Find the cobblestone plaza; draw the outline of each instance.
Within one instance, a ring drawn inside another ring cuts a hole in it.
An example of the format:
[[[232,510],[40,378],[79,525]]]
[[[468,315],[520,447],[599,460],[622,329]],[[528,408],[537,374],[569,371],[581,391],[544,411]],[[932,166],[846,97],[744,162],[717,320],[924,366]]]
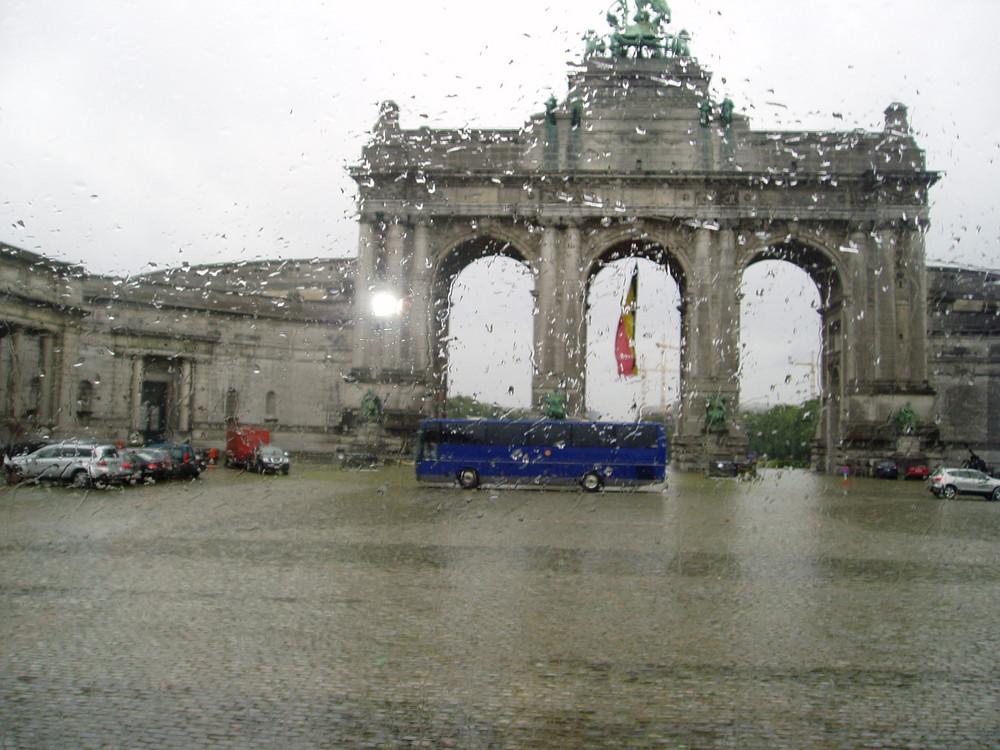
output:
[[[58,487],[4,488],[0,498],[0,748],[137,747],[196,748],[429,747],[436,748],[987,747],[1000,745],[998,503],[936,500],[919,484],[772,471],[751,482],[715,481],[692,475],[675,476],[665,491],[587,495],[575,492],[420,489],[407,468],[355,473],[299,465],[288,478],[252,476],[218,468],[196,482],[88,492]]]

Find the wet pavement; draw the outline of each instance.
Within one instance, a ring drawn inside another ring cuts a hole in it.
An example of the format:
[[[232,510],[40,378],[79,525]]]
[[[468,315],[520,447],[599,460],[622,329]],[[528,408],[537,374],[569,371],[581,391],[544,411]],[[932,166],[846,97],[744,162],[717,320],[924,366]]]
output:
[[[73,747],[256,748],[368,747],[549,748],[994,747],[1000,745],[1000,503],[936,500],[918,483],[824,477],[805,472],[773,471],[747,483],[674,474],[666,491],[598,493],[418,488],[405,468],[353,473],[296,465],[291,477],[262,477],[218,469],[194,483],[87,492],[58,487],[0,489],[0,749]]]

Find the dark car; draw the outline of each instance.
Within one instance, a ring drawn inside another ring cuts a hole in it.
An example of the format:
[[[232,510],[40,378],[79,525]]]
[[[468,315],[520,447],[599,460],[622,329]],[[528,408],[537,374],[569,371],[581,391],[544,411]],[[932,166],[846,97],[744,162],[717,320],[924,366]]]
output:
[[[274,445],[258,445],[254,452],[253,465],[254,470],[260,473],[281,473],[287,475],[290,470],[290,460],[287,452]]]
[[[154,448],[144,448],[140,449],[128,449],[123,452],[123,457],[133,472],[132,477],[133,483],[140,482],[157,482],[172,479],[174,474],[172,460],[168,451]]]
[[[891,479],[897,479],[899,475],[898,465],[892,461],[880,461],[875,464],[873,473],[876,478]]]
[[[159,443],[146,446],[148,448],[166,451],[170,455],[173,465],[173,476],[177,478],[196,478],[200,476],[203,467],[198,460],[198,452],[195,447],[189,444]]]

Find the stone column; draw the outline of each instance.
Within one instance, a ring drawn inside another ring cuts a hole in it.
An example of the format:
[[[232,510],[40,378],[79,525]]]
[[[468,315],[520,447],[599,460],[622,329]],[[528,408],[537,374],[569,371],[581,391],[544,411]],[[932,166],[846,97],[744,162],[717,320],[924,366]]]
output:
[[[144,363],[142,354],[132,354],[129,410],[130,418],[130,440],[133,434],[138,434],[143,426],[142,417],[141,391],[144,374]]]
[[[426,372],[430,365],[430,351],[434,343],[429,340],[431,329],[431,291],[432,271],[430,267],[429,222],[421,217],[414,225],[413,257],[410,272],[409,293],[410,304],[407,316],[407,334],[412,342],[410,351],[416,373]]]
[[[17,410],[17,398],[19,369],[19,351],[23,335],[21,329],[15,328],[3,339],[5,344],[4,357],[5,362],[2,401],[3,415],[10,420],[18,419]]]
[[[709,388],[708,381],[711,376],[714,354],[711,342],[714,330],[711,312],[711,291],[708,286],[711,276],[711,255],[712,231],[702,228],[696,232],[692,267],[686,290],[684,325],[685,358],[684,369],[683,408],[680,427],[686,435],[699,435],[703,422],[704,402]]]
[[[403,277],[403,260],[405,253],[406,227],[397,219],[389,225],[386,239],[387,287],[390,292],[400,299],[406,294]],[[399,369],[401,364],[402,313],[381,321],[384,334],[383,366],[390,369]]]
[[[738,410],[739,394],[739,344],[740,332],[739,277],[737,273],[736,260],[737,253],[735,232],[730,229],[722,229],[717,234],[717,247],[713,257],[713,274],[709,285],[714,305],[715,326],[712,338],[712,344],[715,351],[712,374],[718,386],[729,398],[729,412],[734,413]]]
[[[190,437],[191,423],[192,377],[192,360],[183,358],[180,363],[179,386],[178,432],[185,437]]]
[[[53,336],[51,332],[43,332],[38,336],[39,352],[39,376],[41,380],[38,409],[38,423],[47,425],[52,423],[53,417],[53,405],[56,399],[53,391],[58,386],[58,378],[56,377],[53,358],[54,357]]]
[[[544,396],[549,394],[557,384],[557,376],[555,370],[554,348],[561,343],[560,333],[561,327],[558,322],[560,305],[556,298],[558,287],[558,271],[556,260],[557,229],[550,224],[543,227],[541,246],[541,253],[535,290],[536,304],[534,327],[535,376],[533,380],[533,407],[537,407]]]
[[[912,382],[915,387],[921,387],[928,379],[927,349],[927,290],[924,239],[924,235],[919,226],[907,227],[903,237],[901,250],[904,254],[906,278],[905,303],[903,310],[904,315],[900,323],[900,330],[906,330],[908,349],[906,355],[904,376]]]
[[[896,287],[896,255],[898,251],[897,234],[893,227],[886,227],[879,231],[878,237],[880,246],[878,272],[874,280],[877,303],[877,311],[878,359],[875,367],[876,379],[883,382],[890,381],[897,382],[900,375],[897,364],[897,354],[899,347],[897,330]],[[903,380],[908,379],[908,375],[903,375]]]
[[[370,219],[363,218],[359,223],[359,243],[356,285],[353,304],[354,332],[354,351],[353,364],[355,368],[366,369],[373,366],[371,359],[373,355],[373,335],[371,304],[374,281],[374,255],[375,247],[374,228]]]
[[[76,420],[79,381],[74,366],[82,357],[80,349],[80,334],[77,329],[66,327],[56,336],[53,363],[54,382],[52,391],[55,400],[52,405],[54,418],[61,433],[67,435],[75,428]]]
[[[578,222],[570,222],[564,235],[560,296],[564,346],[560,363],[561,380],[567,389],[568,398],[567,411],[569,415],[580,416],[584,413],[585,349],[585,318],[586,294],[584,274],[586,269],[581,268],[582,244],[582,234]]]

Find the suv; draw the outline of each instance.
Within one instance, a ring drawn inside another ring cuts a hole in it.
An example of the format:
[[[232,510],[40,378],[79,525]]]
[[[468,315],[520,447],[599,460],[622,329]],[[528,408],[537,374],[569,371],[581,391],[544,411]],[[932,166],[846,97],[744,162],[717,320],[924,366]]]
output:
[[[8,483],[16,483],[27,479],[65,481],[76,487],[88,487],[94,484],[106,484],[122,481],[127,474],[118,450],[115,445],[77,442],[63,442],[46,446],[28,454],[6,459],[3,465]]]
[[[996,479],[976,469],[960,468],[938,468],[929,478],[927,484],[929,489],[934,495],[949,499],[953,498],[958,494],[970,494],[983,496],[993,501],[1000,501],[1000,479]]]
[[[268,444],[257,446],[254,451],[253,468],[259,473],[281,473],[287,475],[290,470],[290,460],[287,453],[277,446]]]

